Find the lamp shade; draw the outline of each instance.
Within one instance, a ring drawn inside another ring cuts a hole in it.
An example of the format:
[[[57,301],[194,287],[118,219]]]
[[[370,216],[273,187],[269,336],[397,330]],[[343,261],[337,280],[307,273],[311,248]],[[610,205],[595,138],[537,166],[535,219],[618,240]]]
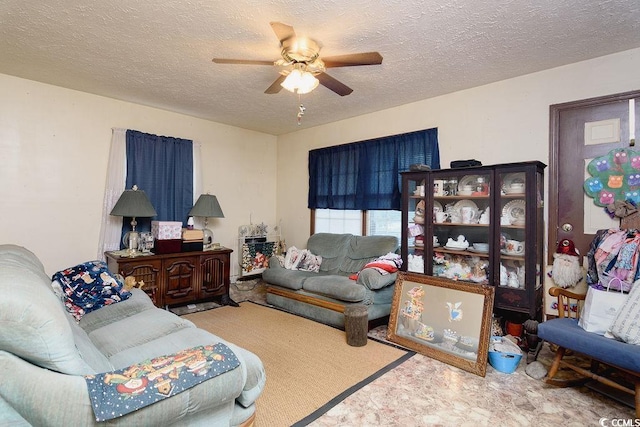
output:
[[[216,196],[208,194],[201,194],[195,204],[190,211],[188,215],[191,216],[219,218],[224,218],[224,215],[218,202]]]
[[[313,76],[314,75],[307,71],[302,71],[298,69],[293,69],[281,84],[282,87],[291,92],[302,94],[308,93],[315,89],[319,85],[319,80]]]
[[[133,189],[124,191],[113,208],[110,214],[115,216],[132,217],[155,217],[157,214],[148,197],[144,191],[139,189],[134,184]]]

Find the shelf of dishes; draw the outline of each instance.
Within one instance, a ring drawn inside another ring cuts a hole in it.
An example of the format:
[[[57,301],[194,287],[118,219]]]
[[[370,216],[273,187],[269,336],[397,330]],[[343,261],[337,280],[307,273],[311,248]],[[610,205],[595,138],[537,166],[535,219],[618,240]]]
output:
[[[434,179],[433,184],[433,195],[439,197],[487,197],[490,193],[489,176],[479,175],[465,175],[460,178],[454,177],[446,177],[443,179]],[[511,173],[501,176],[501,181],[500,194],[515,196],[525,194],[525,173]],[[417,184],[413,193],[413,197],[425,197],[425,186],[424,182]]]
[[[452,204],[445,204],[445,208],[438,200],[433,200],[433,215],[436,223],[441,224],[486,225],[490,224],[490,208],[479,209],[477,204],[473,201],[469,199],[462,199]],[[500,226],[525,226],[525,212],[526,202],[522,199],[513,199],[506,203],[502,209],[500,221]],[[423,199],[416,204],[415,210],[415,214],[411,221],[417,224],[424,224],[425,218],[425,204]]]
[[[488,259],[478,254],[464,253],[464,251],[452,252],[437,250],[432,258],[433,262],[433,276],[484,284],[488,284],[488,270],[489,268]],[[524,269],[521,258],[513,260],[503,258],[500,264],[500,275],[498,286],[519,289],[524,289],[525,285]],[[423,254],[417,253],[408,255],[408,271],[422,273],[424,266],[424,261]]]
[[[488,243],[481,242],[469,243],[464,235],[459,235],[456,239],[448,238],[446,244],[441,244],[437,236],[433,236],[433,240],[432,245],[434,252],[442,252],[469,255],[488,255],[490,251],[490,247]],[[525,253],[525,242],[514,239],[509,235],[505,233],[501,233],[500,246],[501,257],[506,259],[523,260]],[[424,250],[425,246],[423,233],[411,237],[413,241],[409,240],[409,249]]]
[[[474,250],[473,247],[465,249],[456,249],[448,248],[440,246],[434,246],[433,249],[434,252],[439,252],[456,254],[461,255],[472,256],[489,257],[489,251]],[[512,254],[501,250],[501,258],[505,259],[516,260],[524,260],[524,254]],[[407,247],[409,250],[420,251],[424,251],[426,246],[420,245],[411,245]]]

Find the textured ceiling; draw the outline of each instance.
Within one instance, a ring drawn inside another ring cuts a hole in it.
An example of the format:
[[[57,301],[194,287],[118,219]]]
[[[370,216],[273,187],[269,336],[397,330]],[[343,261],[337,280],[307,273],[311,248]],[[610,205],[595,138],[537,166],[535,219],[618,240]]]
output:
[[[468,88],[629,49],[640,47],[640,0],[421,0],[351,1],[232,0],[135,0],[69,1],[3,0],[0,4],[0,73],[7,74],[181,113],[275,135],[282,134]],[[321,86],[301,99],[307,109],[301,125],[297,125],[298,96],[283,90],[274,96],[262,93],[278,76],[276,67],[213,64],[212,57],[275,60],[279,58],[279,43],[268,22],[279,21],[293,26],[297,34],[310,36],[322,43],[321,57],[378,50],[384,58],[382,65],[328,69],[328,73],[355,90],[343,98]]]

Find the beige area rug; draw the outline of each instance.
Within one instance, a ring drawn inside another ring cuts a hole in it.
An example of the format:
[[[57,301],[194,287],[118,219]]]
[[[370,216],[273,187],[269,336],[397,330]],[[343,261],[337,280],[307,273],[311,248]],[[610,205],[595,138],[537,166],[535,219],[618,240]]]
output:
[[[183,316],[200,327],[253,352],[263,361],[267,375],[265,390],[257,402],[256,427],[289,426],[312,414],[303,424],[310,421],[332,406],[331,402],[339,395],[337,403],[349,394],[392,367],[395,361],[404,357],[410,357],[412,353],[371,340],[364,347],[352,347],[347,344],[344,331],[274,309],[249,302],[242,302],[239,308],[225,306],[214,310],[190,314]]]

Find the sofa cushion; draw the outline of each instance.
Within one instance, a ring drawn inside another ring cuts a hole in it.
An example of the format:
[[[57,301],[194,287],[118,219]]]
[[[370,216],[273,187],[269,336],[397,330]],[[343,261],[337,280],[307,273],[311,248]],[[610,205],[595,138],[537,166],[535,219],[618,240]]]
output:
[[[208,344],[184,349],[175,353],[142,360],[135,364],[121,369],[85,377],[92,407],[97,421],[100,422],[117,418],[183,392],[203,382],[239,368],[240,362],[232,350],[222,343]]]
[[[267,283],[276,284],[287,289],[298,290],[302,289],[303,283],[307,278],[314,277],[321,275],[325,276],[327,274],[297,270],[291,270],[280,267],[270,267],[263,272],[262,277]]]
[[[79,322],[79,325],[87,334],[99,328],[143,311],[157,308],[147,294],[141,289],[135,288],[130,291],[131,297],[124,301],[118,303],[105,306],[98,310],[91,311],[90,313],[85,314]]]
[[[4,244],[0,246],[0,260],[3,262],[16,262],[23,266],[27,266],[29,270],[36,271],[44,275],[45,275],[45,270],[43,265],[36,255],[32,252],[24,247],[12,244]]]
[[[357,283],[365,286],[369,289],[374,290],[378,290],[386,287],[392,284],[394,284],[397,278],[397,273],[383,274],[373,268],[365,268],[358,275],[357,279]]]
[[[635,346],[586,331],[579,326],[577,320],[569,318],[558,318],[543,322],[538,325],[538,334],[540,338],[555,344],[566,347],[579,353],[585,354],[606,363],[636,372],[640,372],[640,346]]]
[[[316,293],[347,302],[359,302],[364,300],[367,295],[367,290],[364,286],[357,284],[352,280],[344,276],[336,275],[325,275],[321,276],[307,278],[303,284],[303,289],[308,292]]]
[[[22,266],[14,260],[9,261],[0,261],[0,329],[0,350],[4,350],[41,367],[68,374],[77,375],[92,372],[92,368],[85,363],[75,345],[73,335],[68,322],[67,315],[62,305],[50,288],[50,278],[36,270],[36,266],[31,261],[24,262]]]
[[[91,369],[91,371],[85,372],[84,375],[94,374],[112,371],[113,367],[107,358],[97,349],[84,330],[79,326],[77,321],[69,314],[66,314],[69,326],[72,332],[74,342],[80,356]]]
[[[392,236],[352,236],[349,242],[348,250],[341,264],[340,269],[341,273],[348,274],[356,273],[363,269],[366,264],[382,255],[395,251],[398,246],[398,241],[396,237]]]
[[[96,329],[89,333],[88,336],[100,352],[108,358],[124,350],[136,347],[184,328],[196,328],[193,323],[165,310],[157,309],[155,310],[146,310]],[[168,351],[174,352],[180,349]]]
[[[393,297],[395,286],[391,285],[382,288],[372,293],[373,299],[373,305],[382,304],[391,304]]]
[[[317,233],[309,237],[306,248],[314,254],[322,257],[322,262],[320,266],[320,271],[331,274],[339,274],[341,266],[347,253],[349,247],[349,243],[353,235],[349,234]]]

